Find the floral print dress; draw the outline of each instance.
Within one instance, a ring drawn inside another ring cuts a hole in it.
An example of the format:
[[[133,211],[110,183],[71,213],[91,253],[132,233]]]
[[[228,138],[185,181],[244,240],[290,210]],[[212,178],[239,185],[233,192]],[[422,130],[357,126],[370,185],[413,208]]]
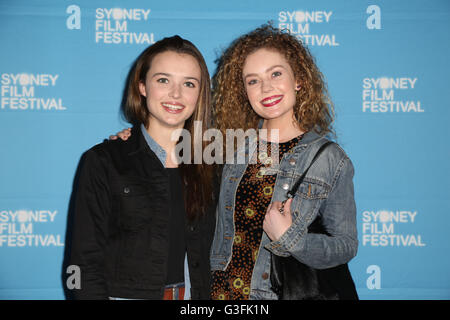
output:
[[[265,166],[270,165],[272,159],[270,153],[271,148],[269,143],[266,147],[267,152],[254,152],[258,159],[249,164],[241,180],[236,192],[234,219],[235,226],[235,233],[231,260],[225,271],[214,271],[212,275],[212,283],[211,298],[215,300],[245,300],[249,299],[251,280],[254,266],[258,257],[263,231],[263,222],[267,208],[270,204],[276,179],[276,175],[264,175],[264,170]],[[288,152],[299,143],[302,135],[287,142],[281,143],[278,146],[280,162],[284,153]]]

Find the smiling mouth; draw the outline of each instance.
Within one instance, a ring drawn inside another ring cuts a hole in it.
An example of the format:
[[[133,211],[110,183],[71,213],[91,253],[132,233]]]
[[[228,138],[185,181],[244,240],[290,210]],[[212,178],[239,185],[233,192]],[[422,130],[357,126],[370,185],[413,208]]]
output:
[[[179,113],[183,111],[185,107],[183,104],[177,103],[168,102],[164,103],[161,103],[162,106],[167,112],[172,113]]]
[[[269,107],[273,106],[277,104],[282,100],[284,96],[282,95],[276,95],[274,96],[268,97],[260,101],[261,104],[265,107]]]

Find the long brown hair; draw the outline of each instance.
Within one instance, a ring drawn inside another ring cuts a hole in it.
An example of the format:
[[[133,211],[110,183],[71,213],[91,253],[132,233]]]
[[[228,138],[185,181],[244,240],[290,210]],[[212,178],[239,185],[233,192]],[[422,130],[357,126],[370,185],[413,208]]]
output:
[[[135,62],[132,70],[129,76],[126,92],[126,100],[123,110],[125,118],[131,123],[137,125],[144,124],[148,129],[149,112],[146,103],[146,99],[140,94],[139,87],[140,82],[145,83],[146,76],[151,66],[152,61],[155,56],[160,53],[171,51],[182,54],[188,54],[195,58],[198,63],[201,70],[201,80],[198,101],[194,112],[190,118],[185,122],[184,129],[187,129],[191,135],[191,150],[194,150],[195,139],[203,139],[194,135],[194,122],[199,120],[202,124],[202,133],[211,126],[210,87],[210,76],[204,58],[198,49],[189,41],[177,36],[165,38],[155,43],[144,50]],[[212,198],[213,190],[213,179],[215,171],[214,166],[205,164],[194,164],[194,156],[192,151],[191,160],[191,164],[181,164],[180,166],[182,177],[184,184],[184,200],[187,217],[192,220],[206,213],[209,204]],[[202,141],[204,148],[206,143]]]
[[[218,128],[223,132],[227,129],[234,129],[241,128],[245,130],[251,128],[257,128],[258,123],[261,118],[254,112],[247,97],[242,74],[243,66],[248,55],[261,48],[274,49],[285,57],[292,69],[296,80],[301,86],[296,98],[296,103],[294,107],[294,116],[300,128],[304,131],[314,130],[320,134],[333,133],[331,125],[334,117],[333,106],[328,94],[323,77],[308,49],[294,36],[284,31],[277,29],[270,25],[264,25],[235,40],[224,53],[218,64],[218,70],[213,79],[213,105]]]

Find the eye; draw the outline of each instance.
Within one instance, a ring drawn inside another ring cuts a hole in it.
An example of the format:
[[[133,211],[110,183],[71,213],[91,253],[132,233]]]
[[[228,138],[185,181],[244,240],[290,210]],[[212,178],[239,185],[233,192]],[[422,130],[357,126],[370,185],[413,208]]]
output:
[[[257,82],[257,79],[252,79],[248,81],[247,84],[247,85],[251,85],[249,86],[257,84],[258,80]]]
[[[159,83],[167,83],[170,81],[166,78],[158,78],[156,81]]]
[[[282,75],[282,73],[278,71],[276,71],[272,73],[272,77],[278,77]]]
[[[196,84],[195,86],[194,82],[188,81],[186,83],[185,81],[185,86],[191,88],[196,88]]]

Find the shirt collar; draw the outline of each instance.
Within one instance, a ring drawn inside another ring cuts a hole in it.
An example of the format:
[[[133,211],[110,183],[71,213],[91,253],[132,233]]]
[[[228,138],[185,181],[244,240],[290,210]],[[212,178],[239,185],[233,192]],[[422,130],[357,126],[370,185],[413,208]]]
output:
[[[149,134],[143,124],[141,124],[140,128],[145,140],[147,143],[149,147],[156,155],[160,161],[163,165],[165,168],[166,153],[164,149],[157,143],[155,141]]]

